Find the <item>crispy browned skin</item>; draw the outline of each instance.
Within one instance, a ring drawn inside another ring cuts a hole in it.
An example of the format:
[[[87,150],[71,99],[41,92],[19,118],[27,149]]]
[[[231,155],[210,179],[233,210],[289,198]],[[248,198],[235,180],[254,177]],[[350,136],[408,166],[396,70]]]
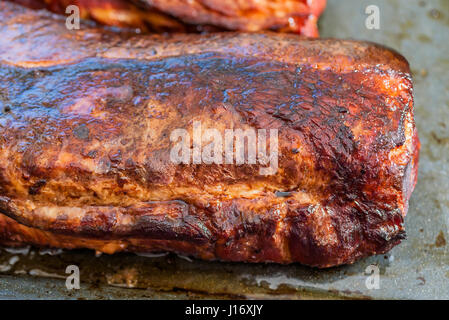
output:
[[[117,251],[172,251],[207,259],[256,262],[300,263],[321,267],[350,263],[361,257],[385,252],[405,238],[403,219],[416,181],[419,143],[413,117],[412,85],[406,60],[397,53],[371,43],[337,40],[302,40],[293,35],[224,33],[207,35],[146,36],[132,37],[84,26],[76,32],[66,30],[63,17],[32,11],[7,3],[0,3],[0,194],[0,211],[11,218],[0,217],[1,241],[68,248],[86,247],[110,253]],[[170,161],[170,133],[176,128],[191,129],[193,120],[200,120],[204,127],[217,129],[222,133],[229,128],[275,128],[279,130],[279,170],[275,175],[261,176],[258,165],[176,165]]]
[[[94,20],[99,23],[111,26],[130,28],[137,28],[144,32],[188,32],[203,31],[197,26],[189,25],[174,17],[164,13],[155,8],[142,8],[136,5],[130,0],[8,0],[35,9],[47,9],[55,13],[66,14],[66,8],[70,5],[76,5],[80,9],[80,18]]]
[[[317,18],[320,16],[326,5],[326,0],[140,0],[140,2],[146,2],[151,6],[191,24],[203,24],[216,25],[230,30],[257,31],[271,29],[282,29],[286,31],[299,32],[307,36],[318,36],[318,31],[316,26]]]
[[[80,13],[82,18],[95,20],[100,23],[113,26],[138,28],[143,31],[162,32],[166,31],[175,32],[192,32],[230,30],[252,31],[273,30],[298,33],[310,37],[318,37],[317,20],[326,6],[326,0],[204,0],[76,0],[9,0],[33,8],[45,8],[56,13],[64,14],[68,5],[77,5],[80,9]]]

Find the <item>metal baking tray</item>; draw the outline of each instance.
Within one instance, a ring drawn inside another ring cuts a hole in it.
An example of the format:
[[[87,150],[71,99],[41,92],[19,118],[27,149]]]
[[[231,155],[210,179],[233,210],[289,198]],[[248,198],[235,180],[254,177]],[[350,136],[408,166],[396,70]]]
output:
[[[131,254],[104,255],[97,257],[93,251],[51,251],[26,248],[20,251],[0,249],[0,299],[97,299],[258,298],[299,299],[336,299],[340,298],[375,299],[449,299],[449,293],[449,191],[449,0],[328,0],[328,6],[320,22],[321,37],[349,38],[373,41],[392,47],[404,55],[410,63],[414,78],[416,120],[422,145],[418,184],[412,197],[406,223],[408,238],[388,254],[364,259],[352,265],[323,270],[296,265],[253,264],[209,262],[194,260],[169,254],[157,257],[144,257]],[[65,270],[68,265],[80,266],[81,290],[68,290],[65,285]],[[368,5],[376,5],[380,11],[380,30],[366,28],[365,21],[368,16],[364,11]],[[367,267],[373,264],[379,268],[379,289],[369,289],[366,283],[368,278]]]

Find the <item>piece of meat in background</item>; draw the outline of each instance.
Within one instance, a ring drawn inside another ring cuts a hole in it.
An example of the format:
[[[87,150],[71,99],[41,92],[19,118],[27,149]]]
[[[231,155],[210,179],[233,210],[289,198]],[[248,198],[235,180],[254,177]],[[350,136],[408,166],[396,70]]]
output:
[[[65,14],[68,5],[77,5],[80,9],[81,18],[94,20],[102,24],[120,27],[138,28],[143,32],[207,32],[229,30],[254,31],[268,30],[297,33],[309,37],[319,37],[317,22],[326,5],[326,0],[244,0],[197,0],[193,1],[181,0],[9,0],[34,9],[47,9],[58,14]]]

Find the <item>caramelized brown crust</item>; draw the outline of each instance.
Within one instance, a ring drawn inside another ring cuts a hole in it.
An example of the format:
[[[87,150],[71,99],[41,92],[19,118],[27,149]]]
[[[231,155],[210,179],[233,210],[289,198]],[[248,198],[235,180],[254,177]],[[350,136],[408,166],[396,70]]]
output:
[[[90,19],[104,25],[127,28],[138,28],[142,32],[190,32],[201,31],[202,29],[194,25],[189,25],[174,17],[164,13],[155,8],[142,8],[136,5],[130,0],[8,0],[17,3],[33,9],[46,9],[59,14],[66,14],[66,10],[69,5],[76,5],[79,9],[81,19]]]
[[[55,13],[64,14],[68,5],[78,5],[81,17],[85,19],[92,19],[103,24],[113,26],[138,28],[145,32],[193,32],[231,30],[251,31],[272,30],[297,33],[310,37],[318,37],[317,20],[326,6],[326,0],[239,0],[138,0],[9,0],[33,8],[45,8]]]
[[[407,211],[408,201],[416,181],[419,143],[413,117],[412,85],[406,60],[395,52],[371,43],[337,40],[302,40],[293,35],[224,33],[199,36],[189,35],[131,37],[85,26],[77,32],[67,31],[64,18],[27,10],[8,3],[0,3],[0,111],[0,211],[11,218],[0,217],[0,236],[3,240],[69,248],[86,247],[110,253],[117,251],[173,251],[206,259],[256,262],[269,261],[283,263],[296,262],[321,267],[350,263],[361,257],[387,251],[404,238],[403,218]],[[197,119],[205,127],[218,129],[221,133],[230,128],[279,129],[279,169],[275,175],[261,176],[258,165],[176,165],[170,161],[170,132],[177,128],[191,129]]]
[[[323,11],[326,5],[326,0],[247,0],[243,1],[239,0],[139,0],[147,3],[152,7],[168,13],[179,18],[183,21],[193,24],[212,25],[216,25],[229,30],[256,31],[272,29],[282,29],[286,31],[296,32],[300,32],[308,36],[318,36],[316,25],[317,19]]]

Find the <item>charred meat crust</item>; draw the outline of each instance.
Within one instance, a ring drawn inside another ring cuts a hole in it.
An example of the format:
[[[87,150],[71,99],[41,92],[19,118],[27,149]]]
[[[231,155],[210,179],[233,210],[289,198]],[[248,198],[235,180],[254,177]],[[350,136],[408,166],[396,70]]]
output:
[[[388,251],[405,237],[403,221],[417,176],[419,142],[413,118],[412,82],[406,60],[396,52],[371,43],[339,40],[303,40],[290,35],[264,34],[227,34],[130,37],[87,26],[75,34],[66,30],[59,16],[19,9],[12,4],[0,3],[0,86],[2,110],[0,114],[0,213],[0,234],[3,240],[71,248],[86,247],[106,252],[168,250],[208,259],[256,262],[300,263],[321,267],[350,263],[361,257]],[[273,128],[279,131],[279,168],[276,174],[263,176],[256,165],[175,165],[170,160],[170,131],[176,128],[191,129],[193,120],[200,120],[204,126],[224,132],[227,128]]]

